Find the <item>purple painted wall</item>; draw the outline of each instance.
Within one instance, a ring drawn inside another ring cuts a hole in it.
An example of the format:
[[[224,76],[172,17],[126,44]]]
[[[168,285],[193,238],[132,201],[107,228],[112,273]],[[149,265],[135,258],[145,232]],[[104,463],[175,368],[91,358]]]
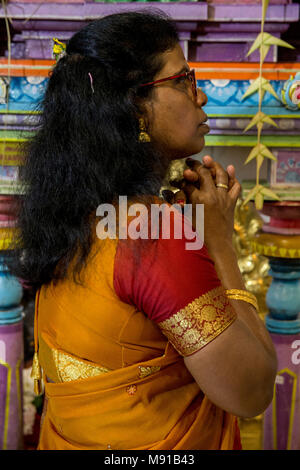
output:
[[[199,61],[258,62],[258,54],[246,55],[250,47],[260,30],[261,6],[254,0],[249,9],[248,1],[214,3],[198,2],[139,2],[117,3],[81,2],[71,3],[61,1],[54,4],[54,2],[44,2],[37,5],[33,3],[12,2],[8,3],[8,13],[12,21],[12,57],[17,58],[32,58],[36,59],[51,58],[52,42],[52,37],[56,36],[63,40],[67,40],[72,34],[93,19],[109,14],[126,10],[142,10],[151,6],[161,9],[173,17],[177,24],[180,32],[181,43],[187,58],[192,61]],[[287,0],[277,0],[275,4],[271,2],[267,12],[265,30],[280,37],[288,31],[291,23],[297,23],[299,19],[299,5],[293,4]],[[278,57],[277,47],[272,47],[266,60],[277,63]],[[296,27],[291,39],[296,41],[298,36]],[[5,15],[2,6],[0,12],[0,18]],[[300,44],[299,51],[293,53],[295,57],[300,56]]]

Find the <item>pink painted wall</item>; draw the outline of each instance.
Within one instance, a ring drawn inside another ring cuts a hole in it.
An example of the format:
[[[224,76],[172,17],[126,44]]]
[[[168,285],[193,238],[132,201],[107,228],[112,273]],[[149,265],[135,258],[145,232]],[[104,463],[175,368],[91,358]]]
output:
[[[236,4],[234,5],[241,4],[260,4],[261,2],[261,0],[207,0],[207,3],[212,4]],[[292,2],[292,0],[270,0],[269,4],[291,4]]]
[[[9,3],[65,3],[82,3],[80,4],[89,3],[93,3],[94,0],[20,0],[9,0],[8,4]],[[261,3],[261,0],[207,0],[207,3],[222,4],[257,4]],[[292,3],[292,0],[270,0],[269,4],[288,4]],[[190,1],[188,0],[182,0],[185,1]],[[196,0],[189,0],[194,1]]]

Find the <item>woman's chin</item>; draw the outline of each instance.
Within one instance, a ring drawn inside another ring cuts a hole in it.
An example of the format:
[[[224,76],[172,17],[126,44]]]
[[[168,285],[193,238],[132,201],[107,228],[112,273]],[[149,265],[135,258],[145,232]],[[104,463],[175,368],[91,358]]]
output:
[[[189,152],[183,157],[180,158],[182,158],[193,157],[191,156],[199,154],[204,148],[205,146],[205,140],[204,136],[201,136],[201,137],[197,139],[197,143],[192,147],[191,147]]]
[[[204,149],[205,144],[205,140],[204,136],[202,136],[197,138],[196,142],[193,143],[193,145],[189,145],[189,147],[184,149],[179,149],[170,153],[169,156],[170,160],[175,160],[184,159],[190,157],[199,153]]]

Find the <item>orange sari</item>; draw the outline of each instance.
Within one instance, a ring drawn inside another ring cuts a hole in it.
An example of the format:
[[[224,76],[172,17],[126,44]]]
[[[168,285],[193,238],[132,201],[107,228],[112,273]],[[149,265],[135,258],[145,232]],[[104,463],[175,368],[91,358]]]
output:
[[[191,288],[191,275],[187,279],[183,297],[172,290],[171,273],[180,281],[180,274],[174,271],[177,264],[182,265],[182,257],[190,256],[181,249],[181,240],[165,241],[149,244],[138,268],[130,252],[130,244],[123,245],[117,240],[106,239],[99,244],[84,272],[84,285],[75,285],[71,278],[56,284],[42,287],[36,300],[36,329],[38,333],[38,354],[44,377],[47,406],[41,429],[39,450],[111,449],[128,450],[162,450],[241,449],[236,417],[215,406],[202,392],[184,365],[183,356],[194,353],[224,331],[234,321],[235,316],[215,274],[204,247],[197,259],[195,287]],[[165,265],[164,256],[168,257],[168,272],[165,276],[161,271]],[[151,247],[155,248],[159,262],[153,263]],[[185,271],[181,276],[184,283],[187,276]],[[170,294],[177,298],[169,302]],[[203,282],[206,276],[213,280]],[[192,311],[198,311],[197,319]]]

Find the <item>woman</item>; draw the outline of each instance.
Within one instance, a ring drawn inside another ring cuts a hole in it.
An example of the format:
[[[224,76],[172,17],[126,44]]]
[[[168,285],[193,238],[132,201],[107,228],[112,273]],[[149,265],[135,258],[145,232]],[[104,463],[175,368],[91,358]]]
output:
[[[201,151],[208,128],[203,107],[207,100],[203,92],[196,89],[194,77],[183,55],[173,23],[161,14],[137,13],[133,12],[108,16],[91,23],[71,38],[64,55],[53,70],[45,95],[40,126],[28,149],[24,175],[27,191],[20,213],[20,249],[15,273],[39,288],[36,303],[36,349],[43,373],[47,403],[38,449],[240,449],[237,416],[250,417],[261,413],[271,401],[276,368],[276,357],[269,336],[254,307],[255,302],[245,289],[231,241],[234,209],[240,190],[232,165],[226,171],[209,157],[204,158],[204,165],[189,159],[189,169],[184,172],[183,190],[178,196],[195,207],[205,204],[204,247],[186,250],[187,235],[176,238],[175,230],[185,220],[179,211],[172,212],[174,225],[168,237],[160,236],[151,240],[106,236],[102,225],[104,211],[96,212],[99,205],[111,203],[117,210],[117,226],[122,227],[118,197],[127,195],[129,206],[137,202],[149,208],[151,203],[160,204],[159,189],[171,160],[188,157]],[[32,374],[39,380],[39,366],[36,355]],[[197,226],[199,214],[194,209],[191,228]],[[128,217],[126,230],[134,218]]]

